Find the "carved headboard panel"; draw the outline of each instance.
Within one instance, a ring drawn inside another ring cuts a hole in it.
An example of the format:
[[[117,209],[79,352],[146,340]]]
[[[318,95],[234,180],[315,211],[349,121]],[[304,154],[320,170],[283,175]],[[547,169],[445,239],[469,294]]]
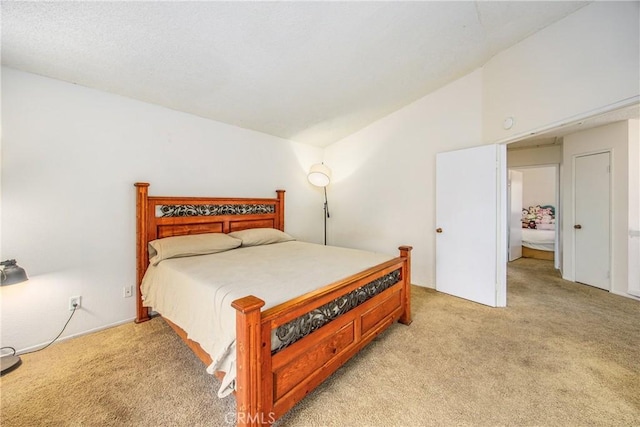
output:
[[[136,211],[136,255],[138,311],[137,320],[148,319],[147,309],[143,307],[139,288],[148,264],[148,242],[161,238],[182,235],[208,233],[227,233],[252,228],[274,228],[284,231],[284,190],[276,190],[277,197],[272,199],[258,198],[223,198],[201,197],[170,197],[148,196],[149,183],[135,183],[137,196]]]

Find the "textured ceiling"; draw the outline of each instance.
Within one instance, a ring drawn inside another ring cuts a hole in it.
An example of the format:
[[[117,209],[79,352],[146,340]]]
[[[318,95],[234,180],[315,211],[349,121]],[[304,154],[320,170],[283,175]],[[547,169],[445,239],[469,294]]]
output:
[[[328,145],[483,65],[494,55],[590,2],[497,2],[487,1],[427,2],[24,2],[2,1],[2,65],[90,87],[296,141],[321,146]]]

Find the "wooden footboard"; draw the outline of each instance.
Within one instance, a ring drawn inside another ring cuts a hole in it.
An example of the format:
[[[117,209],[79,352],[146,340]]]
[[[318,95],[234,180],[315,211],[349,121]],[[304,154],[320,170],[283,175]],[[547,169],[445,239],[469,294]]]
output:
[[[399,257],[334,284],[262,312],[264,302],[255,296],[248,296],[234,301],[232,305],[237,311],[236,327],[237,363],[236,395],[237,401],[237,426],[255,426],[273,423],[397,319],[404,324],[411,324],[410,297],[410,246],[401,246]],[[298,331],[313,323],[313,317],[319,312],[335,312],[333,305],[339,306],[355,294],[362,293],[362,288],[386,282],[393,283],[382,291],[358,303],[352,308],[309,333],[299,333],[293,342],[278,351],[273,350],[272,336],[285,329]]]
[[[525,258],[532,258],[544,260],[554,260],[554,251],[546,251],[534,249],[522,246],[522,256]]]

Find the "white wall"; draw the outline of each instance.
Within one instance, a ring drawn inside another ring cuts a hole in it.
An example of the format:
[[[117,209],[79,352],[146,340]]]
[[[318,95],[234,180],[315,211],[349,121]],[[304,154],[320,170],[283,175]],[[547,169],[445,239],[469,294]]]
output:
[[[29,282],[2,288],[2,344],[22,349],[46,342],[57,334],[69,315],[67,307],[69,296],[82,295],[82,307],[69,325],[65,337],[131,319],[135,316],[134,298],[123,298],[123,286],[135,284],[135,212],[134,181],[149,181],[151,195],[187,195],[275,197],[275,189],[286,189],[286,230],[301,239],[322,242],[321,198],[305,178],[308,167],[322,158],[322,150],[83,87],[4,68],[2,75],[2,259],[15,258],[30,274]]]
[[[503,140],[559,124],[566,120],[637,99],[640,94],[639,3],[597,2],[585,7],[495,56],[481,69],[423,98],[327,148],[324,161],[335,170],[336,179],[329,189],[332,217],[329,222],[330,243],[387,252],[399,244],[411,244],[415,246],[413,276],[414,283],[432,287],[434,280],[434,163],[435,153]],[[539,164],[558,164],[562,162],[562,147],[556,146],[529,153],[522,151],[510,155],[509,167]],[[502,125],[505,116],[515,116],[516,122],[512,130],[503,130]],[[461,179],[470,179],[461,170]]]
[[[557,208],[556,203],[556,167],[553,166],[549,167],[514,168],[523,173],[523,208],[528,208],[529,206],[544,205],[551,205]]]
[[[511,149],[507,148],[507,160],[509,168],[515,168],[527,166],[562,164],[562,145],[558,144],[559,145],[554,145],[539,147]]]
[[[640,36],[640,2],[594,2],[589,5],[536,33],[514,46],[496,55],[484,66],[483,81],[483,141],[498,141],[514,135],[519,135],[570,119],[640,95]],[[503,119],[509,116],[515,117],[515,124],[509,131],[502,128]]]
[[[629,120],[629,160],[628,164],[629,178],[629,241],[628,248],[629,252],[628,256],[629,268],[629,288],[628,292],[636,296],[640,297],[640,120]]]
[[[328,147],[325,154],[325,163],[333,169],[334,180],[328,189],[331,212],[329,223],[329,243],[395,254],[399,245],[405,244],[414,246],[412,282],[419,285],[433,287],[435,282],[435,153],[479,145],[481,141],[481,91],[482,71],[478,70],[378,121],[366,128]],[[460,179],[465,179],[463,170]]]
[[[612,205],[611,228],[611,248],[613,261],[611,267],[611,292],[628,296],[628,286],[629,196],[629,122],[623,121],[569,135],[564,138],[563,151],[564,162],[562,175],[563,213],[565,218],[563,228],[564,238],[563,277],[568,280],[574,280],[574,272],[573,259],[574,248],[572,240],[574,219],[573,200],[573,162],[576,155],[591,153],[607,150],[611,150],[611,201]],[[639,164],[636,158],[635,165]]]

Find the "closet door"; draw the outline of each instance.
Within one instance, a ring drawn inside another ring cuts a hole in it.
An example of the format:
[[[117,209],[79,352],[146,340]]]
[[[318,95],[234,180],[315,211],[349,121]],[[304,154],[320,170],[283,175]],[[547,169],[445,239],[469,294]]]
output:
[[[574,157],[574,174],[575,215],[574,226],[575,281],[607,290],[610,290],[610,152]]]

